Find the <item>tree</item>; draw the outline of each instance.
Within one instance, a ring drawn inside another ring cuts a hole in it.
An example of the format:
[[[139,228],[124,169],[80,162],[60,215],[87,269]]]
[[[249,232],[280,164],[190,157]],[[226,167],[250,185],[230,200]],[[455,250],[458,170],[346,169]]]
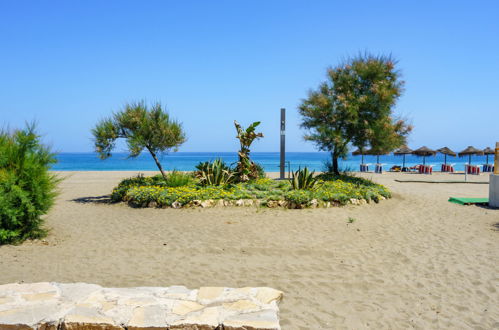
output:
[[[400,73],[395,70],[395,61],[390,57],[364,54],[350,59],[337,67],[328,69],[327,74],[328,80],[322,83],[316,91],[311,91],[307,99],[303,100],[298,110],[303,117],[301,126],[309,130],[309,134],[305,135],[305,139],[313,141],[318,145],[319,150],[331,151],[333,172],[339,174],[338,159],[347,155],[349,143],[362,151],[371,146],[371,152],[381,154],[389,152],[405,144],[407,136],[412,129],[403,119],[395,117],[393,109],[402,92],[404,82],[400,80]]]
[[[35,124],[30,124],[25,129],[9,132],[0,130],[0,245],[6,243],[14,243],[31,238],[40,238],[47,233],[42,227],[43,222],[42,215],[46,214],[53,205],[57,194],[57,184],[61,181],[50,170],[52,165],[57,161],[55,156],[48,147],[42,144],[40,137],[36,132]]]
[[[166,175],[161,164],[158,159],[158,154],[172,150],[176,151],[180,145],[186,141],[186,137],[184,132],[180,123],[170,118],[170,116],[162,107],[159,103],[154,104],[149,108],[144,101],[134,103],[126,104],[122,110],[113,114],[110,118],[103,119],[98,123],[92,131],[95,143],[95,149],[101,159],[105,159],[111,156],[111,151],[115,148],[116,140],[121,138],[125,139],[129,150],[129,157],[137,157],[145,149],[150,153],[162,175],[166,180]]]
[[[259,122],[255,122],[253,123],[245,129],[236,121],[233,121],[237,131],[237,138],[240,142],[240,149],[238,153],[239,160],[236,167],[236,171],[239,181],[244,182],[249,180],[258,178],[259,174],[258,165],[251,161],[249,156],[250,152],[250,147],[254,140],[263,137],[263,133],[256,133],[255,131],[256,127],[261,123]]]

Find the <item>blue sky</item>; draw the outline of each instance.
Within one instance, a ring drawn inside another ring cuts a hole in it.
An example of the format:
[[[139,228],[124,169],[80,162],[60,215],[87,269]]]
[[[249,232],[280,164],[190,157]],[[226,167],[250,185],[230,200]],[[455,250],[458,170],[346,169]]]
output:
[[[411,118],[415,128],[410,138],[410,146],[450,147],[460,149],[470,145],[486,147],[499,140],[499,1],[191,1],[10,1],[0,0],[0,127],[20,127],[26,121],[37,120],[45,139],[58,151],[92,151],[90,130],[98,120],[116,110],[125,102],[142,99],[162,102],[178,120],[183,122],[189,138],[179,151],[231,151],[237,148],[233,123],[234,118],[245,125],[260,119],[265,138],[255,144],[254,151],[279,151],[279,108],[286,107],[288,115],[287,145],[289,151],[314,151],[313,145],[303,141],[296,107],[309,90],[325,78],[326,68],[362,51],[392,55],[397,58],[407,89],[397,105],[397,112]]]

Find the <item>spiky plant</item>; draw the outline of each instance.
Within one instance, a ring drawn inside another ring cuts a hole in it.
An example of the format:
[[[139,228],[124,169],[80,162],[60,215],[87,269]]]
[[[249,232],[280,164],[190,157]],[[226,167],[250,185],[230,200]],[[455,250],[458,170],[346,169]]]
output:
[[[195,174],[198,179],[200,184],[205,186],[209,185],[220,186],[226,185],[233,182],[235,178],[234,173],[221,159],[216,159],[211,163],[207,162],[197,165],[198,169]]]
[[[310,172],[308,168],[306,166],[304,169],[300,169],[295,172],[292,173],[292,178],[291,183],[292,189],[299,190],[297,189],[309,190],[315,188],[318,182],[318,180],[314,177],[315,171]]]

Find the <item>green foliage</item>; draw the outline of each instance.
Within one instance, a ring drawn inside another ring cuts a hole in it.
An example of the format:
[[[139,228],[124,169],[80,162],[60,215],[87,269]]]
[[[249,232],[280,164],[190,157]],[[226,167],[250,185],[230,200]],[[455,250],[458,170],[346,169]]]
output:
[[[124,180],[119,187],[128,187],[120,199],[136,207],[147,207],[152,202],[159,207],[169,207],[176,202],[186,206],[193,201],[212,200],[220,200],[233,201],[243,199],[259,200],[263,206],[272,201],[286,201],[300,207],[306,207],[314,200],[319,204],[328,202],[338,205],[348,204],[351,198],[378,201],[381,196],[389,198],[391,194],[385,187],[365,179],[342,177],[342,179],[336,178],[331,181],[322,181],[317,184],[316,188],[311,190],[299,189],[292,189],[291,182],[268,179],[258,179],[247,182],[227,185],[188,185],[174,188],[156,184],[155,180],[141,179],[135,179],[134,183],[130,184],[130,179]]]
[[[126,104],[122,110],[113,114],[111,118],[107,118],[100,121],[92,131],[95,143],[95,149],[102,159],[110,157],[113,149],[115,148],[116,140],[121,138],[125,139],[129,149],[130,157],[137,157],[145,149],[150,153],[162,175],[166,179],[166,175],[158,158],[158,154],[172,150],[176,151],[179,146],[184,143],[186,139],[185,134],[180,123],[170,118],[169,114],[162,108],[161,104],[157,103],[153,105],[149,108],[143,101],[134,103]]]
[[[347,155],[349,143],[364,151],[370,145],[372,154],[383,154],[391,151],[406,143],[406,137],[413,128],[403,120],[394,116],[393,109],[402,92],[403,83],[400,79],[400,73],[395,70],[395,61],[389,57],[365,54],[350,59],[337,67],[328,69],[327,76],[328,80],[320,84],[317,90],[309,92],[308,98],[304,99],[299,107],[299,111],[302,116],[301,127],[309,130],[304,139],[314,142],[320,150],[330,151],[332,159],[332,169],[335,174],[339,174],[338,159]]]
[[[207,162],[201,163],[196,166],[198,170],[195,172],[195,176],[199,179],[199,183],[204,186],[211,185],[217,186],[226,185],[234,181],[235,178],[234,173],[221,159],[216,159],[211,163]]]
[[[177,187],[189,185],[194,184],[194,178],[192,174],[190,173],[185,173],[174,170],[169,174],[168,174],[164,184],[168,187]]]
[[[310,172],[308,168],[306,166],[304,169],[300,169],[295,172],[292,173],[292,177],[291,182],[292,189],[313,189],[317,184],[317,179],[314,177],[315,171]]]
[[[41,216],[47,213],[53,204],[56,196],[56,189],[59,179],[49,173],[50,165],[56,162],[55,156],[48,147],[41,144],[40,138],[36,133],[35,126],[31,125],[22,130],[17,130],[11,133],[0,131],[0,244],[21,242],[26,239],[43,237],[45,233],[42,227],[43,221]]]
[[[238,153],[239,159],[235,170],[237,178],[239,182],[245,182],[253,179],[257,179],[261,175],[261,171],[258,167],[250,158],[250,147],[254,140],[263,137],[263,133],[256,133],[255,131],[256,127],[261,123],[259,122],[255,122],[253,123],[245,129],[236,121],[233,121],[237,131],[237,138],[240,142],[240,149]]]

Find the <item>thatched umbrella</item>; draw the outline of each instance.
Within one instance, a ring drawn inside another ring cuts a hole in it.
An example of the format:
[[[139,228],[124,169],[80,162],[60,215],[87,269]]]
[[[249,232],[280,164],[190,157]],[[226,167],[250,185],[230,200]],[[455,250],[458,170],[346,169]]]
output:
[[[458,153],[459,157],[468,156],[469,156],[469,160],[468,164],[471,165],[471,156],[474,155],[482,155],[485,153],[481,150],[477,149],[472,146],[468,146],[468,147],[460,152]]]
[[[412,154],[413,150],[409,148],[406,146],[402,146],[402,147],[395,151],[394,154],[395,155],[399,156],[402,155],[403,157],[403,168],[405,168],[405,158],[407,154]]]
[[[425,158],[428,156],[434,156],[437,152],[425,146],[423,146],[413,151],[412,154],[423,157],[423,165],[425,165]]]
[[[493,155],[495,154],[495,150],[491,149],[493,148],[488,147],[484,149],[483,152],[486,156],[486,164],[490,163],[488,161],[489,155]]]
[[[447,147],[442,147],[444,148],[437,149],[437,152],[444,154],[444,163],[446,166],[446,159],[447,155],[454,157],[456,156],[456,153]]]
[[[361,155],[362,158],[361,163],[364,164],[364,155],[369,153],[367,152],[369,151],[365,150],[358,149],[353,152],[352,151],[352,155],[357,156],[357,155]]]

